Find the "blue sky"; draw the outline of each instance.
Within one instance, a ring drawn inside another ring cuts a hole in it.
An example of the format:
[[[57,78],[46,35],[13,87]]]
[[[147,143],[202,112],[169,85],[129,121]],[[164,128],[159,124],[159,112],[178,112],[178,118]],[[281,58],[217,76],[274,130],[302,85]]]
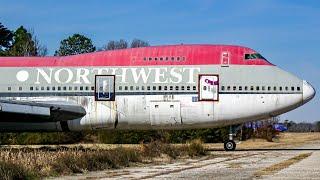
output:
[[[138,38],[149,41],[151,45],[186,43],[205,43],[234,44],[248,46],[262,53],[268,60],[286,70],[295,74],[300,77],[309,81],[320,92],[320,0],[240,0],[226,0],[222,1],[212,0],[155,0],[127,1],[123,0],[113,1],[92,0],[88,1],[80,0],[74,0],[64,1],[60,0],[42,1],[12,0],[0,0],[0,20],[4,25],[13,30],[22,25],[29,29],[33,29],[35,33],[42,43],[48,47],[50,56],[59,46],[59,42],[73,33],[81,33],[91,38],[96,46],[100,47],[110,40]],[[320,121],[320,102],[317,95],[312,101],[304,106],[281,116],[282,119],[288,119],[298,121]]]

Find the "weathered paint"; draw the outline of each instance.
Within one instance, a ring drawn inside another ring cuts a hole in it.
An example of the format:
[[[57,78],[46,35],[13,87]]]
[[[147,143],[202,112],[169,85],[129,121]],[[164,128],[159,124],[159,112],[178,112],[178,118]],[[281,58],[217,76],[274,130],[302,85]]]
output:
[[[296,108],[310,100],[314,95],[314,91],[311,86],[293,75],[275,66],[263,59],[245,60],[243,55],[257,52],[247,47],[219,45],[177,45],[175,46],[163,46],[110,51],[63,57],[32,58],[0,58],[0,72],[7,76],[0,76],[0,93],[2,99],[30,101],[35,101],[78,104],[85,108],[87,114],[81,119],[71,119],[65,124],[59,122],[38,124],[32,122],[33,128],[12,122],[0,123],[0,131],[21,130],[49,130],[53,131],[70,130],[74,131],[88,129],[164,129],[197,128],[222,126],[257,120],[275,116]],[[96,81],[96,75],[115,75],[115,101],[96,101],[95,95]],[[214,94],[208,94],[203,86],[213,87]],[[202,75],[207,75],[201,84],[199,80]],[[205,101],[201,101],[201,93],[206,96]],[[174,60],[165,60],[166,57],[174,57]],[[308,96],[303,92],[308,92]]]

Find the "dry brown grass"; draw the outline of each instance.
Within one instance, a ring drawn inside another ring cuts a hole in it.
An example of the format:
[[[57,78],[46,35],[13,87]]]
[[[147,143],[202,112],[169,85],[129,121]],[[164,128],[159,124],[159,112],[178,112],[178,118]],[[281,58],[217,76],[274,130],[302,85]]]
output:
[[[294,157],[279,163],[265,168],[255,173],[254,174],[255,177],[261,177],[261,176],[273,174],[277,172],[290,166],[291,165],[296,163],[310,156],[313,153],[303,153],[305,154],[300,154]]]
[[[111,148],[102,149],[97,147],[86,148],[82,146],[74,146],[68,147],[64,146],[33,148],[8,148],[8,147],[0,149],[0,179],[22,179],[39,178],[51,176],[67,175],[74,173],[83,173],[88,171],[92,171],[117,168],[126,167],[138,163],[150,163],[165,158],[169,160],[188,155],[193,157],[203,155],[205,154],[205,150],[201,142],[191,142],[190,144],[179,147],[158,142],[153,142],[146,145],[141,145],[133,148],[118,146]]]
[[[273,148],[289,148],[296,147],[302,145],[306,143],[309,143],[316,140],[320,140],[320,133],[316,132],[314,133],[293,133],[288,132],[284,133],[280,133],[278,140],[275,142],[268,142],[267,140],[263,139],[251,139],[244,141],[243,141],[239,144],[237,144],[237,149],[261,149],[268,148],[272,149]],[[205,144],[205,148],[210,149],[220,149],[224,146],[220,143],[216,143],[214,144]]]

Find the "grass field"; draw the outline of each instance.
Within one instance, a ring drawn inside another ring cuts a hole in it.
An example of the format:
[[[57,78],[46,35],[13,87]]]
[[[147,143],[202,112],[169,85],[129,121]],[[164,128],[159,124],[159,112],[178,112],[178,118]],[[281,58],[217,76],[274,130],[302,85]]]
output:
[[[278,138],[275,139],[274,142],[268,142],[267,140],[263,139],[250,139],[246,141],[243,141],[237,144],[237,149],[270,149],[287,148],[291,148],[296,147],[305,143],[311,143],[312,141],[319,140],[320,142],[320,134],[319,132],[311,133],[295,133],[288,132],[284,133],[280,133]],[[222,143],[216,143],[214,144],[205,144],[205,148],[209,149],[210,150],[216,150],[224,148]]]
[[[127,144],[118,145],[110,144],[85,144],[65,145],[61,146],[57,145],[48,145],[44,146],[36,145],[25,146],[17,145],[1,146],[0,151],[0,179],[13,179],[40,178],[50,176],[57,176],[83,172],[131,166],[135,166],[140,163],[166,163],[179,158],[187,158],[205,155],[207,150],[223,150],[223,143],[209,144],[202,144],[201,141],[194,141],[188,144],[165,144],[158,142],[153,142],[149,144],[137,144],[133,145]],[[251,139],[238,144],[238,149],[268,149],[291,148],[296,147],[305,143],[311,143],[316,140],[320,141],[320,133],[281,133],[275,142],[268,142],[262,139]],[[268,169],[261,174],[263,174],[270,171]]]

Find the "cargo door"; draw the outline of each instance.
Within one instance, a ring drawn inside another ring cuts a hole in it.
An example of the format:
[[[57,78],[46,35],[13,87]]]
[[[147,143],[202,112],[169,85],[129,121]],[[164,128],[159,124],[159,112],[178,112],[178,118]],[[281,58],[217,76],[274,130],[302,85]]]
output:
[[[150,104],[150,115],[151,125],[156,126],[171,126],[180,125],[181,123],[181,113],[180,102],[176,101],[165,102],[161,101],[151,101]]]

